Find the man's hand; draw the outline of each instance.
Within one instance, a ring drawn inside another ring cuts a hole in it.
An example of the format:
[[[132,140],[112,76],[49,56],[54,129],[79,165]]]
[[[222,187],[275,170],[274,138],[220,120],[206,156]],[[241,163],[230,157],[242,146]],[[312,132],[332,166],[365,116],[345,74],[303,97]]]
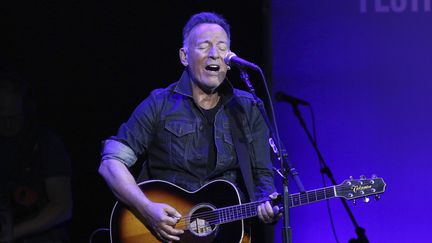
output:
[[[183,230],[176,229],[174,228],[181,216],[174,208],[166,204],[152,202],[146,196],[137,184],[133,176],[124,163],[114,159],[107,159],[102,161],[98,171],[103,177],[117,198],[129,206],[133,210],[135,214],[148,229],[153,233],[155,237],[164,242],[169,242],[179,240],[178,235],[182,234]]]
[[[266,202],[259,205],[257,209],[258,217],[261,221],[268,224],[276,222],[281,216],[282,214],[280,211],[278,206],[272,206],[270,202],[266,200]],[[272,199],[276,199],[278,194],[279,193],[273,192],[269,197]]]
[[[160,203],[149,202],[145,207],[142,214],[145,220],[145,224],[151,228],[150,230],[154,233],[156,238],[157,238],[161,241],[166,242],[176,241],[180,240],[179,235],[184,233],[184,231],[180,229],[175,229],[175,226],[182,216],[172,207],[166,204]]]

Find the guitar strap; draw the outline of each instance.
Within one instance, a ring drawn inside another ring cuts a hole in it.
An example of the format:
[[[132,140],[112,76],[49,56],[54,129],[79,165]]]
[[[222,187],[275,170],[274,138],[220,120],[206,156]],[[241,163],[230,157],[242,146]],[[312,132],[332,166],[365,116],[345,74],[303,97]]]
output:
[[[231,132],[234,145],[243,179],[250,201],[256,201],[255,197],[254,182],[252,175],[251,163],[251,159],[248,152],[248,143],[246,137],[242,128],[242,122],[241,117],[244,113],[243,109],[240,105],[235,97],[234,97],[227,106],[227,115],[229,119],[229,124]]]

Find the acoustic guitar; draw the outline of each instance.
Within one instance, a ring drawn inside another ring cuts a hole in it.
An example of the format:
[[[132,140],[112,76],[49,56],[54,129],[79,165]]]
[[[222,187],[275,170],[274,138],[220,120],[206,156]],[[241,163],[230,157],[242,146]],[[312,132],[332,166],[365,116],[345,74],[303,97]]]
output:
[[[219,242],[239,242],[243,243],[250,242],[250,237],[246,229],[245,219],[257,216],[257,206],[267,200],[251,202],[242,204],[237,188],[230,182],[223,180],[215,180],[192,192],[166,181],[158,180],[149,180],[139,184],[140,188],[150,200],[167,204],[174,207],[183,216],[175,227],[185,231],[180,237],[180,243],[189,243],[198,242],[202,243]],[[338,185],[289,195],[289,208],[338,197],[350,200],[380,194],[384,192],[386,185],[382,178],[373,178],[369,179],[347,180]],[[113,207],[110,222],[110,233],[111,243],[152,243],[161,242],[153,236],[152,231],[147,228],[139,218],[138,214],[131,210],[124,204],[119,201]],[[281,194],[276,200],[268,199],[274,205],[282,206]]]

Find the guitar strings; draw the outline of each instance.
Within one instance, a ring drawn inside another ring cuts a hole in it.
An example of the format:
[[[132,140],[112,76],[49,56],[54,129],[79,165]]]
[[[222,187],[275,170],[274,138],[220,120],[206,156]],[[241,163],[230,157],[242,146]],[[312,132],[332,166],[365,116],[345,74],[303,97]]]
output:
[[[256,215],[256,209],[259,204],[266,201],[266,200],[245,204],[232,206],[224,208],[216,209],[216,210],[199,213],[188,216],[182,217],[177,225],[177,226],[182,227],[186,226],[191,219],[199,219],[203,220],[210,225],[217,225],[223,222],[224,223],[230,222],[240,218],[244,218],[251,217]],[[243,210],[238,210],[239,208],[243,208]],[[238,211],[231,211],[236,210]]]
[[[293,194],[290,195],[291,201],[291,203],[294,197],[298,197],[301,199],[306,199],[308,203],[309,202],[311,201],[309,198],[312,191],[315,195],[313,201],[326,199],[330,197],[334,197],[334,190],[333,186],[329,187],[325,187],[327,188],[311,191],[309,191],[305,193],[301,193]],[[237,207],[241,208],[247,206],[255,206],[268,200],[261,200],[263,201],[258,201],[246,204],[237,205],[218,209],[216,210],[210,212],[213,213],[216,211],[225,210],[235,209]],[[205,213],[198,213],[193,216],[200,217],[204,217],[210,213],[207,212],[203,212]],[[341,185],[343,186],[338,186],[339,189],[347,189],[351,192],[351,186],[347,185],[348,186]]]
[[[201,226],[202,227],[216,225],[223,223],[231,222],[236,220],[255,216],[257,213],[256,206],[268,200],[263,200],[250,203],[221,208],[215,210],[198,213],[188,216],[182,217],[177,224],[177,227],[185,227],[191,219],[199,219],[204,221],[209,225]],[[311,202],[311,193],[315,194],[313,198],[312,197],[312,202],[320,200],[328,199],[336,196],[334,192],[334,189],[341,191],[345,190],[352,191],[352,185],[340,185],[338,186],[332,186],[316,190],[308,191],[304,193],[300,193],[294,194],[289,195],[290,199],[290,206],[297,206],[294,202],[294,198],[297,197],[298,201],[296,201],[300,204],[305,204]],[[306,201],[305,203],[302,202]]]

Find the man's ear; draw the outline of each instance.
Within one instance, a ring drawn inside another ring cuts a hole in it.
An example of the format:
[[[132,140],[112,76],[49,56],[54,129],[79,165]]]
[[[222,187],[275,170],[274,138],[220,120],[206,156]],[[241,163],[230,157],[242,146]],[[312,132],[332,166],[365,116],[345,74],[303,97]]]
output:
[[[187,55],[186,50],[184,48],[180,48],[179,53],[180,60],[181,62],[185,67],[188,66]]]

